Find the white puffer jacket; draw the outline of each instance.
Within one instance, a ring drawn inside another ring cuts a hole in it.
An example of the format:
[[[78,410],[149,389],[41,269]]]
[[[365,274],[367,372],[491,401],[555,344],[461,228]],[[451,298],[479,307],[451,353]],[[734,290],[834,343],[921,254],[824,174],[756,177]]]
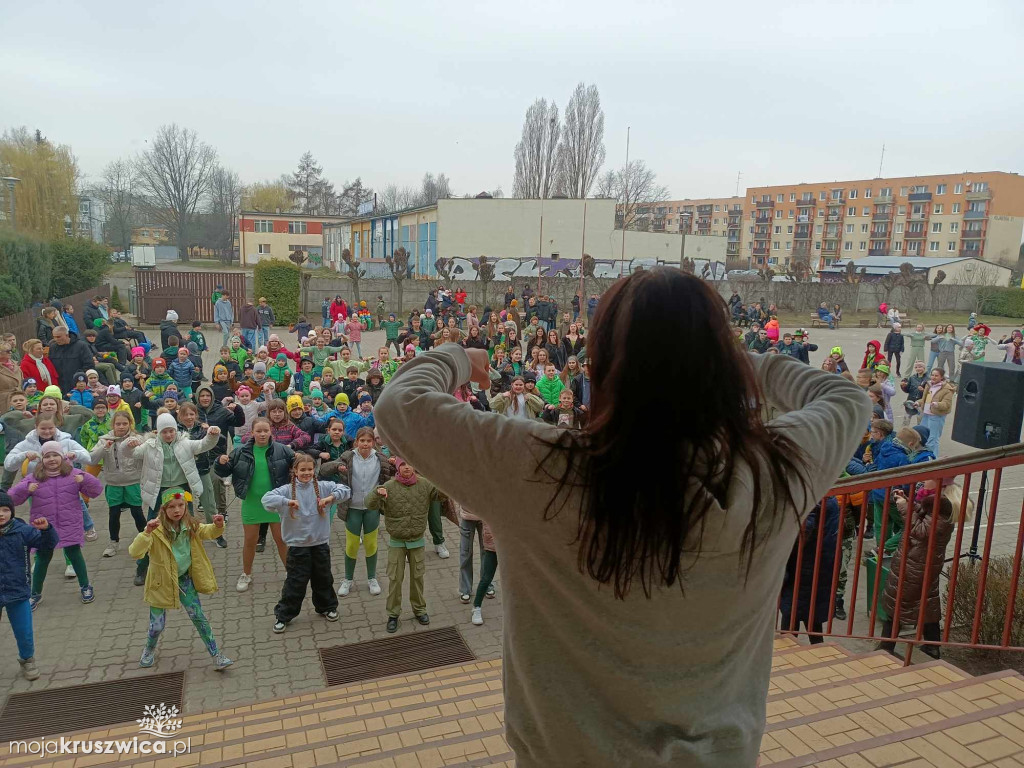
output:
[[[4,462],[4,469],[11,472],[18,472],[28,453],[34,453],[38,456],[41,450],[41,443],[34,429],[26,435],[25,439],[18,443],[7,455]],[[74,462],[83,466],[91,463],[90,454],[67,433],[63,432],[58,429],[54,439],[60,443],[64,452],[74,454]],[[35,467],[35,460],[29,463],[29,472]]]
[[[153,432],[134,448],[133,454],[136,460],[141,460],[142,467],[140,485],[143,509],[147,511],[156,506],[160,490],[164,459],[159,435]],[[183,470],[194,498],[198,499],[203,489],[202,481],[196,466],[195,456],[214,447],[219,439],[219,432],[209,433],[201,440],[191,440],[179,432],[172,446],[175,457]]]
[[[123,437],[117,437],[111,432],[102,436],[91,452],[91,464],[95,465],[103,463],[101,478],[107,486],[122,487],[135,484],[140,482],[142,467],[140,458],[128,444],[130,438],[139,436],[130,433]]]

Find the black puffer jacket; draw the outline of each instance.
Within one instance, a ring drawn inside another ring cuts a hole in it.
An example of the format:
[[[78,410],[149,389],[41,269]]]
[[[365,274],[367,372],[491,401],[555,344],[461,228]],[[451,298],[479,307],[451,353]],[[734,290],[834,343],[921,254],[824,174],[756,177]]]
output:
[[[168,339],[172,336],[177,336],[182,341],[182,336],[175,322],[170,320],[165,320],[160,324],[161,344],[161,349],[165,349],[169,346]]]
[[[221,434],[217,444],[209,453],[213,460],[228,453],[228,435],[233,428],[242,426],[245,422],[245,414],[241,406],[235,405],[228,407],[221,406],[214,395],[210,408],[205,408],[197,405],[200,422],[205,423],[209,426],[218,426],[221,430]],[[213,395],[212,389],[206,385],[202,385],[196,392],[196,398],[205,389]]]
[[[255,473],[254,441],[248,441],[234,451],[225,465],[218,461],[214,466],[215,473],[221,477],[231,477],[235,494],[240,500],[245,498]],[[292,449],[271,439],[268,445],[267,458],[272,487],[278,487],[290,483],[290,468],[295,455]]]

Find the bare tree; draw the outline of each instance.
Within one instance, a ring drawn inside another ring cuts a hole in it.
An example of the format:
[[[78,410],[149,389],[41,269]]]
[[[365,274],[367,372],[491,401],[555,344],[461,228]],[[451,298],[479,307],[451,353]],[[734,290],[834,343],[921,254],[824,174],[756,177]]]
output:
[[[389,255],[384,258],[390,270],[395,284],[394,294],[396,298],[395,303],[400,312],[404,312],[402,303],[403,297],[403,286],[404,280],[408,277],[409,257],[409,253],[403,246],[394,251],[393,255]]]
[[[481,307],[488,306],[488,299],[489,287],[495,277],[495,266],[488,259],[485,255],[480,255],[477,266],[477,282],[481,285],[482,297],[479,301]]]
[[[597,188],[594,196],[600,198],[612,198],[617,197],[617,173],[610,169],[601,175],[597,182]]]
[[[190,230],[198,205],[206,196],[217,159],[215,150],[199,140],[195,131],[172,124],[160,127],[148,150],[139,159],[136,165],[141,188],[148,198],[151,215],[173,232],[178,246],[180,258],[187,261]]]
[[[344,248],[341,254],[341,261],[348,267],[347,271],[343,272],[342,275],[352,281],[354,300],[357,305],[360,301],[360,288],[359,283],[361,278],[365,276],[365,270],[362,269],[360,260],[356,257],[355,258],[349,248]]]
[[[218,252],[225,263],[230,264],[233,256],[234,242],[241,202],[242,187],[237,173],[218,166],[211,176],[209,195],[209,233],[206,239],[209,246]]]
[[[378,208],[381,213],[391,213],[418,205],[419,196],[413,188],[407,186],[401,187],[395,184],[389,184],[382,189],[378,196]]]
[[[556,173],[556,156],[560,133],[558,108],[554,102],[549,105],[545,99],[539,98],[527,110],[523,126],[521,139],[514,151],[515,165],[513,196],[517,198],[547,198],[555,191]]]
[[[118,247],[125,252],[130,248],[132,232],[137,223],[139,210],[137,195],[137,172],[135,167],[130,161],[118,160],[109,163],[103,171],[101,184],[97,192],[104,203],[106,212],[105,237],[107,242]]]
[[[498,187],[490,192],[491,198],[497,199],[504,198],[504,193],[500,184]]]
[[[651,212],[655,203],[667,200],[669,196],[668,188],[658,184],[655,172],[647,167],[643,159],[630,162],[616,173],[614,196],[618,199],[618,207],[621,214],[621,228],[639,230],[648,230],[652,216]]]
[[[604,128],[604,114],[600,104],[600,97],[596,86],[585,87],[583,83],[579,83],[568,103],[564,116],[564,125],[557,155],[559,179],[558,191],[570,198],[587,198],[607,155],[603,140]]]
[[[430,205],[437,202],[437,200],[451,197],[450,179],[443,173],[439,173],[436,177],[431,173],[427,172],[423,178],[419,198],[416,205]]]

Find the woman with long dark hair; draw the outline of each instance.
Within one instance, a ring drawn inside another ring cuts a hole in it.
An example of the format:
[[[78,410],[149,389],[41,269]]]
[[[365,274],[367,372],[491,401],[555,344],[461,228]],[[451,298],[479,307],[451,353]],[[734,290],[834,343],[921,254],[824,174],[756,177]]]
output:
[[[858,443],[870,411],[867,397],[853,384],[783,356],[752,356],[740,350],[731,337],[727,305],[707,283],[672,268],[655,268],[620,279],[600,299],[588,345],[591,420],[583,431],[563,430],[536,421],[505,418],[468,409],[449,394],[468,379],[487,385],[487,354],[450,344],[403,366],[383,394],[375,410],[382,441],[419,468],[438,488],[487,520],[499,544],[504,606],[506,731],[520,768],[559,765],[754,766],[764,725],[774,623],[784,568],[803,518],[836,480]],[[759,415],[766,400],[784,415],[766,424]],[[664,356],[664,338],[676,339],[686,355]],[[646,362],[659,360],[659,376],[653,385]],[[445,433],[448,449],[437,453],[433,440]],[[470,483],[464,471],[467,465],[476,467]]]

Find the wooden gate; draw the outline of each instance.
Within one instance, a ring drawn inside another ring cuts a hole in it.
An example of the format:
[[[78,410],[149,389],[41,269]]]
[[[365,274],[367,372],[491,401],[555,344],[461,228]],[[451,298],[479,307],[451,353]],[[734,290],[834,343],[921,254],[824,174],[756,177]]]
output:
[[[136,270],[135,275],[140,322],[158,324],[164,320],[167,310],[172,309],[178,313],[180,323],[189,324],[196,320],[203,323],[213,323],[213,305],[211,297],[217,285],[229,292],[236,316],[245,299],[246,294],[245,283],[246,274],[242,272],[197,272]]]

